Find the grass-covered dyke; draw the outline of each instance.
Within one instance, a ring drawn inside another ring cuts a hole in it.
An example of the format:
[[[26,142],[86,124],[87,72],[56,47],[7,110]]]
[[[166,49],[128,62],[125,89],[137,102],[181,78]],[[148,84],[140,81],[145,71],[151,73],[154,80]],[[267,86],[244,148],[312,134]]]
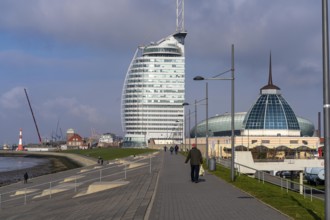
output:
[[[253,196],[254,197],[273,207],[291,217],[294,219],[301,219],[305,220],[310,219],[316,220],[325,218],[324,205],[324,201],[314,198],[312,202],[309,197],[304,198],[304,196],[298,193],[290,191],[287,194],[287,191],[279,187],[269,183],[264,183],[260,182],[256,179],[243,175],[236,176],[235,182],[231,181],[231,175],[229,169],[219,165],[218,164],[215,171],[208,171],[211,173],[221,178]]]

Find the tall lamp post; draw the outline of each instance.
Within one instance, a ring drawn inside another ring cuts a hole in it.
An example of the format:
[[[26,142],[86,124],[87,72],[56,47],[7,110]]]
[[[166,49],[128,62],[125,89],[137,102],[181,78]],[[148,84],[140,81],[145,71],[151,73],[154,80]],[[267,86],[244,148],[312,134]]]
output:
[[[197,100],[195,98],[194,107],[195,105],[195,110],[194,112],[190,112],[190,108],[189,111],[189,135],[190,133],[190,115],[191,113],[195,113],[195,143],[197,146],[197,104],[198,106],[200,102],[205,101],[206,101],[206,118],[208,117],[207,110],[208,112],[207,105],[207,98],[199,100]],[[187,102],[186,102],[182,104],[183,106],[187,105],[191,105]],[[190,144],[190,136],[189,138],[189,146]]]
[[[189,112],[187,116],[184,117],[189,117],[188,126],[189,135],[188,133],[189,140],[188,145],[191,146],[190,135],[191,125],[190,120],[190,116],[194,113],[195,113],[195,111],[193,112],[190,111],[190,108],[189,111]],[[185,106],[190,104],[188,103],[186,103],[186,102],[181,105]]]
[[[330,142],[330,125],[329,121],[330,117],[330,95],[329,90],[330,92],[329,85],[329,53],[328,20],[328,0],[322,0],[322,33],[323,69],[323,101],[324,123],[324,144],[325,156],[324,154],[325,168],[325,219],[330,219],[330,198],[329,200],[330,194],[330,148],[329,150]]]
[[[234,46],[232,43],[231,50],[231,55],[232,53],[231,60],[231,69],[217,75],[213,77],[209,78],[205,78],[201,76],[198,76],[194,77],[194,80],[231,80],[232,84],[231,82],[231,180],[234,181],[235,179],[235,166],[234,168],[235,162],[235,140],[234,133],[235,129],[234,120],[235,118],[234,113],[235,102],[234,95],[234,83],[235,79],[234,72]],[[231,71],[231,78],[224,78],[218,77],[228,72]]]

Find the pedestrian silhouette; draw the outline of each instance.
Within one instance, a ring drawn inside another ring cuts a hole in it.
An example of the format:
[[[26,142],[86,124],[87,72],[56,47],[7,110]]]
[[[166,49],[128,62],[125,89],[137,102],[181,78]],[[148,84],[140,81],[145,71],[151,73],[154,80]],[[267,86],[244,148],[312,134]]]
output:
[[[28,181],[28,177],[29,179],[28,175],[27,171],[26,173],[25,171],[24,178],[24,183],[25,185]]]
[[[191,149],[188,154],[185,163],[187,163],[190,159],[191,171],[191,181],[197,183],[199,182],[199,174],[200,166],[203,162],[202,154],[201,153],[199,149],[198,150],[196,144],[193,144]]]
[[[173,154],[174,149],[172,145],[170,148],[171,155],[172,154]]]
[[[176,153],[177,155],[178,151],[179,148],[177,144],[175,147],[175,155]]]

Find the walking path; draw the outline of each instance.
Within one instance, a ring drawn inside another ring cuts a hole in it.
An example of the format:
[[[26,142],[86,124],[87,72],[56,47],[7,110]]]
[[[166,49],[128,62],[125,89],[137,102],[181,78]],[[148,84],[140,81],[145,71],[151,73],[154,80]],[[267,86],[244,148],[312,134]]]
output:
[[[30,180],[29,184],[18,183],[0,188],[0,219],[18,220],[51,219],[57,220],[76,219],[84,220],[125,219],[163,220],[226,219],[244,220],[255,219],[280,220],[289,218],[229,184],[214,176],[209,174],[203,177],[204,181],[197,183],[190,182],[190,164],[184,164],[185,158],[181,155],[170,155],[170,152],[160,152],[150,156],[132,157],[102,166],[94,165],[35,178]],[[128,162],[134,162],[134,165],[128,165]],[[51,189],[48,183],[51,181]],[[13,193],[8,194],[9,190]]]
[[[181,155],[170,154],[170,151],[163,154],[164,159],[161,168],[156,192],[150,213],[147,213],[150,220],[156,219],[171,220],[217,219],[236,220],[274,219],[278,220],[290,218],[284,215],[226,182],[211,174],[206,174],[199,183],[195,183],[191,182],[190,173],[190,164],[184,164],[185,158]]]

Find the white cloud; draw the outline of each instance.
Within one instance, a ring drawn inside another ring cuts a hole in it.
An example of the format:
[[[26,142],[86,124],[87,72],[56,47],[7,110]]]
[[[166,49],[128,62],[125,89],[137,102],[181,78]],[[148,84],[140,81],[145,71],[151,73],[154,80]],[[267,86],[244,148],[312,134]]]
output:
[[[1,95],[0,99],[0,103],[3,108],[8,109],[16,109],[21,107],[23,102],[26,102],[26,100],[24,100],[25,95],[23,87],[16,87]],[[27,103],[23,103],[25,104]]]
[[[71,117],[75,117],[80,119],[81,120],[86,120],[91,123],[102,123],[102,120],[96,108],[86,105],[80,103],[74,98],[66,98],[60,97],[53,100],[49,100],[44,103],[42,107],[42,115],[47,118],[57,118],[59,113],[68,114],[70,118]]]

